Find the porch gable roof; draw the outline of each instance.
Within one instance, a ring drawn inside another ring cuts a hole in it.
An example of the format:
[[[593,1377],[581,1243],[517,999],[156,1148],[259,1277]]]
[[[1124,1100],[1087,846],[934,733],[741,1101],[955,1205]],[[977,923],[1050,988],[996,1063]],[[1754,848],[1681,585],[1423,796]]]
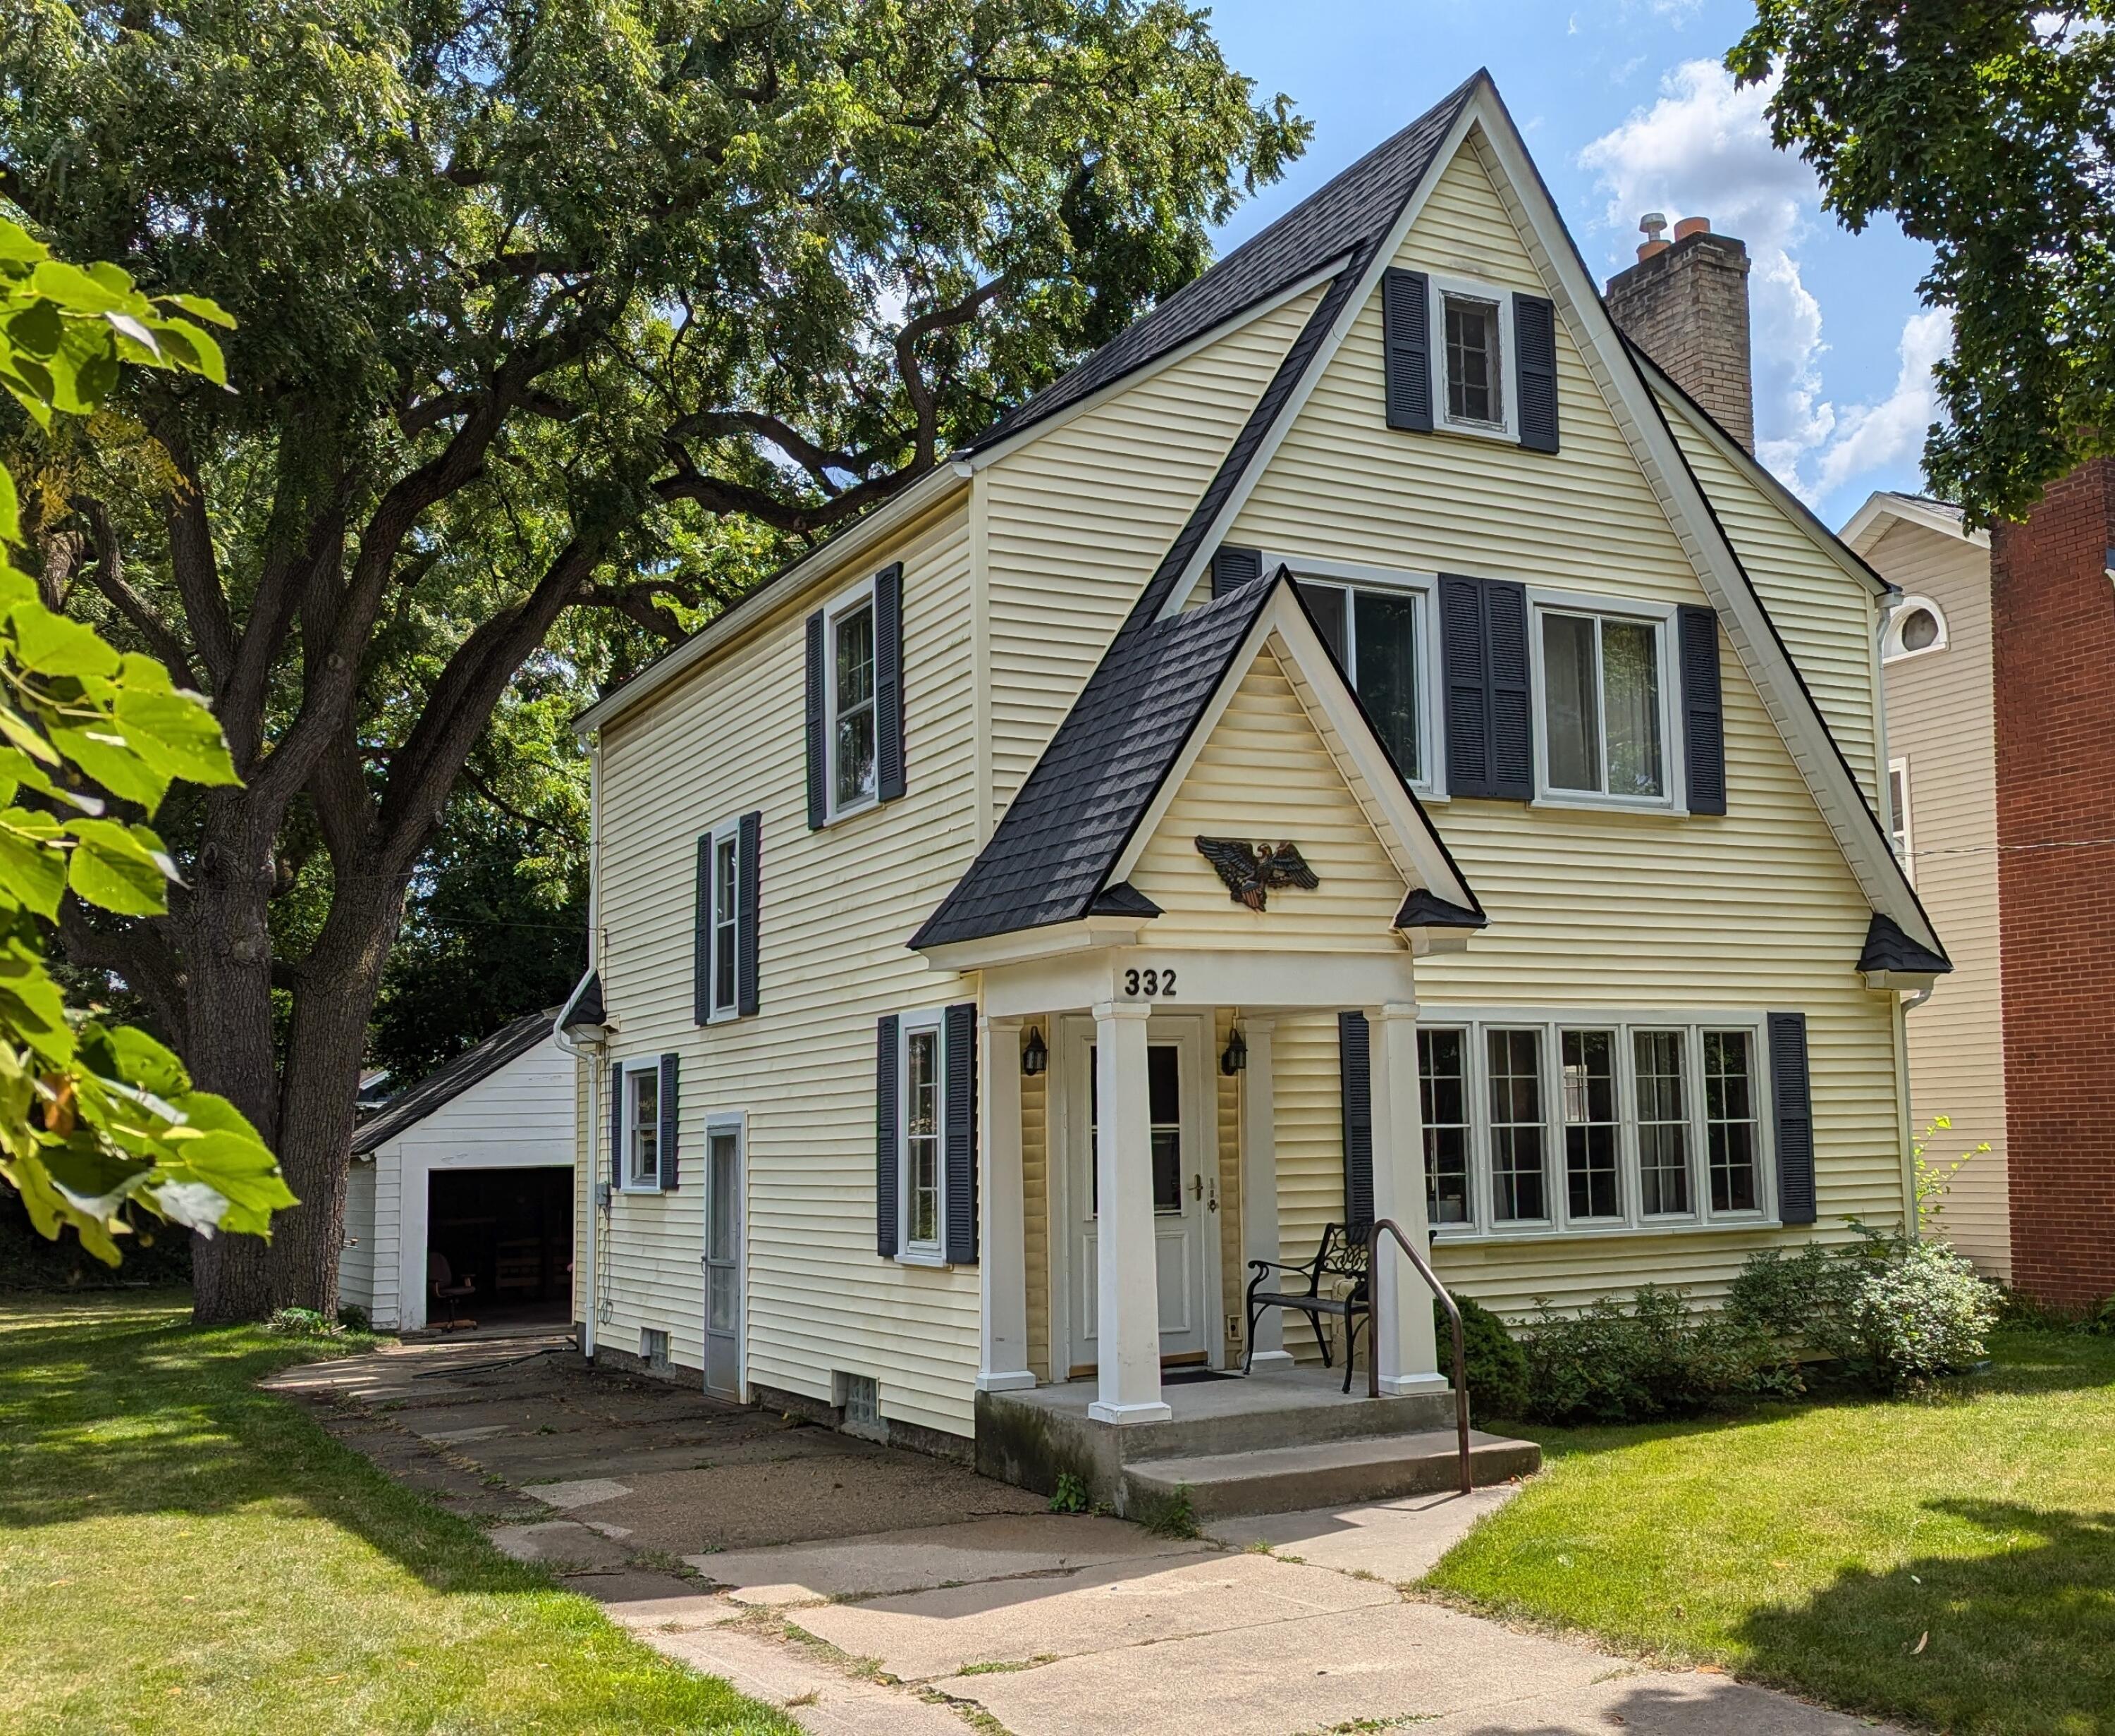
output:
[[[1282,595],[1306,624],[1305,609],[1288,574],[1282,569],[1268,580],[1241,586],[1202,606],[1119,634],[978,857],[908,944],[918,950],[1077,920],[1113,907],[1103,901],[1130,888],[1110,883],[1224,689],[1239,678],[1257,628]],[[1434,904],[1453,912],[1447,926],[1482,926],[1483,910],[1420,804],[1397,774],[1393,779],[1411,823],[1421,831],[1417,854],[1440,866]],[[1333,661],[1323,652],[1306,678],[1333,684],[1347,715],[1356,717],[1380,765],[1389,762],[1369,720]],[[1422,909],[1412,898],[1403,910]]]

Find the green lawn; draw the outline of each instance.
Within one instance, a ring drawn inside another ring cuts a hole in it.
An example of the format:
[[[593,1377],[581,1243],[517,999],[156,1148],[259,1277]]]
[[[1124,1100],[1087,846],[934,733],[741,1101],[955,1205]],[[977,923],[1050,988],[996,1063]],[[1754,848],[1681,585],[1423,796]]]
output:
[[[1525,1431],[1543,1442],[1548,1470],[1440,1563],[1429,1583],[1493,1611],[1585,1629],[1626,1650],[1680,1661],[1714,1661],[1842,1707],[1962,1732],[2115,1733],[2115,1340],[2008,1332],[1993,1340],[1996,1369],[1941,1399],[1773,1406],[1738,1418],[1651,1427]]]
[[[191,1331],[179,1297],[0,1305],[0,1731],[244,1733],[427,1732],[754,1732],[794,1736],[783,1716],[669,1664],[608,1623],[591,1604],[497,1555],[475,1527],[401,1489],[287,1404],[254,1390],[259,1376],[308,1352],[252,1330]]]

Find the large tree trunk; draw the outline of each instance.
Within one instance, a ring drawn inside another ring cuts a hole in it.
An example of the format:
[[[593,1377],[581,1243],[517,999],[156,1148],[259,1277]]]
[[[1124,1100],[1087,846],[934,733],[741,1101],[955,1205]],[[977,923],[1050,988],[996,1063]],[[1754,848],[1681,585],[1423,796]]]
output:
[[[333,1318],[338,1305],[338,1265],[344,1238],[346,1178],[358,1087],[370,1018],[388,951],[399,927],[408,878],[390,876],[382,883],[363,876],[365,883],[341,886],[316,945],[301,965],[288,1037],[277,1148],[287,1183],[302,1204],[276,1217],[270,1257],[271,1286],[278,1303],[313,1308]],[[406,1248],[401,1257],[417,1261],[424,1251]]]
[[[280,1093],[273,1045],[268,900],[271,886],[270,846],[246,843],[239,794],[217,795],[210,808],[193,885],[182,894],[176,924],[183,962],[183,1028],[173,1034],[198,1086],[227,1097],[255,1125],[268,1143],[277,1144]],[[201,1325],[262,1318],[282,1300],[274,1294],[267,1248],[258,1238],[242,1235],[199,1236],[195,1244],[194,1319]]]

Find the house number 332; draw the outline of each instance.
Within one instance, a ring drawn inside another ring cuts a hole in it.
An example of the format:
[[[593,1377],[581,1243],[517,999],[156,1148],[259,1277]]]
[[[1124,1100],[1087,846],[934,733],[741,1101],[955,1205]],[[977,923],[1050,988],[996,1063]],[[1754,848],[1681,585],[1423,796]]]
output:
[[[1127,996],[1163,997],[1173,996],[1177,992],[1177,972],[1172,968],[1163,969],[1126,969],[1124,978],[1124,992]]]

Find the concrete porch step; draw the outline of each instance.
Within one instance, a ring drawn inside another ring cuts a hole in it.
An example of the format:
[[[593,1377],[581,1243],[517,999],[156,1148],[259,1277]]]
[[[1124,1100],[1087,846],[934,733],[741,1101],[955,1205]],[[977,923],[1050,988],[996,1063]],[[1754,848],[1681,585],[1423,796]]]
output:
[[[1195,1515],[1204,1519],[1383,1500],[1454,1488],[1457,1477],[1457,1439],[1452,1430],[1427,1431],[1179,1458],[1157,1458],[1132,1462],[1124,1468],[1127,1513],[1135,1518],[1186,1487]],[[1480,1486],[1532,1473],[1540,1467],[1540,1450],[1535,1443],[1470,1431],[1472,1480]]]

